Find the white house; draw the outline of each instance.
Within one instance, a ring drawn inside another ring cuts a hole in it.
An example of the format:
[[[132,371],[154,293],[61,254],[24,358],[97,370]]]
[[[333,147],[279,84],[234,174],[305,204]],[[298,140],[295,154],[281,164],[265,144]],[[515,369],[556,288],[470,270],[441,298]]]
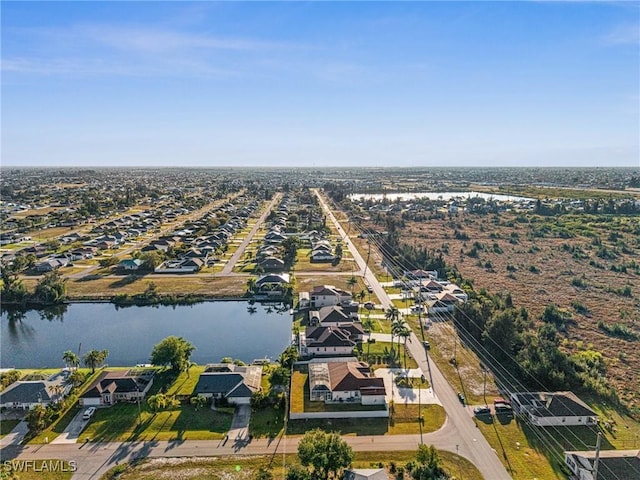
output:
[[[304,333],[299,333],[299,354],[304,357],[311,356],[328,356],[351,355],[356,347],[357,341],[352,335],[352,331],[346,328],[326,326],[319,326],[317,327],[307,327]]]
[[[353,469],[345,470],[343,476],[344,480],[389,480],[391,477],[388,476],[384,468],[377,468],[375,469]]]
[[[345,402],[355,402],[365,405],[386,405],[384,379],[371,376],[370,367],[364,362],[329,362],[327,363],[309,363],[309,388],[311,401],[322,401],[326,403]]]
[[[599,456],[598,480],[616,480],[638,478],[633,472],[640,476],[640,450],[601,450]],[[577,480],[594,480],[594,467],[596,451],[565,451],[565,463],[574,475],[570,478]]]
[[[79,399],[80,406],[109,406],[122,401],[127,402],[143,400],[153,383],[153,370],[149,370],[147,374],[137,375],[128,370],[120,370],[116,371],[103,371]]]
[[[447,292],[442,292],[436,295],[436,300],[431,301],[427,302],[427,310],[429,314],[448,313],[454,312],[456,304],[462,301],[462,300]]]
[[[533,425],[540,426],[564,426],[593,425],[597,424],[597,414],[576,396],[571,392],[524,392],[511,394],[511,403],[515,414],[527,416]]]
[[[310,293],[310,307],[316,309],[321,307],[344,304],[349,304],[352,299],[351,293],[337,288],[331,285],[322,285],[318,286],[314,286]]]

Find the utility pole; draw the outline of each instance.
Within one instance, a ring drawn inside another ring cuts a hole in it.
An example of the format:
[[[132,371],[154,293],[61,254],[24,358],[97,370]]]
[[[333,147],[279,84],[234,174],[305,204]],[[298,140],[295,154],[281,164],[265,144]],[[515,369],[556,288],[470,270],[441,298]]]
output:
[[[138,427],[141,427],[141,414],[140,395],[140,391],[138,386],[137,389],[137,397],[138,415]]]
[[[419,287],[418,298],[418,319],[421,331],[422,341],[424,345],[425,337],[424,332],[424,328],[421,317],[422,307],[422,277],[420,277]]]
[[[483,396],[485,404],[486,405],[487,405],[486,394],[486,368],[482,363],[481,366],[483,373]]]
[[[363,274],[363,278],[366,278],[367,271],[369,259],[370,258],[371,244],[369,238],[367,238],[368,248],[367,257]]]
[[[601,439],[601,434],[599,431],[597,435],[596,451],[594,464],[593,471],[593,480],[597,480],[598,476],[599,459],[600,455]]]

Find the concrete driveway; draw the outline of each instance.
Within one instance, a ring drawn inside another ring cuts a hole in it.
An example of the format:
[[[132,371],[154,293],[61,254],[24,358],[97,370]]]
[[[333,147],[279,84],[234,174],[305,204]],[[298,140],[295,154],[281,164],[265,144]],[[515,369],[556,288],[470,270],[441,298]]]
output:
[[[0,446],[3,447],[11,445],[19,445],[25,436],[28,432],[28,424],[24,421],[19,422],[13,430],[6,435],[0,439]]]
[[[374,371],[375,376],[384,380],[386,393],[386,398],[387,402],[393,400],[395,404],[442,404],[435,395],[432,388],[421,388],[423,389],[414,388],[398,387],[394,381],[399,376],[406,376],[409,378],[420,378],[422,374],[421,369],[393,369],[381,368]]]
[[[239,405],[235,409],[231,427],[228,434],[229,438],[234,441],[248,439],[249,434],[248,430],[251,413],[251,405]]]
[[[69,424],[61,434],[50,442],[53,444],[71,444],[76,443],[82,432],[87,425],[90,420],[83,420],[82,416],[84,412],[84,409],[80,409],[78,413],[74,417]]]

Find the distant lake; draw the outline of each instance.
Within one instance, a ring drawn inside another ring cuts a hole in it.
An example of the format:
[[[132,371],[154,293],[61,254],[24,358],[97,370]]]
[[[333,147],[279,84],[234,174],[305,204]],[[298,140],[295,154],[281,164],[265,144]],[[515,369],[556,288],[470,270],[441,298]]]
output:
[[[283,313],[259,303],[251,305],[247,302],[221,302],[201,303],[189,306],[129,307],[116,309],[115,305],[107,303],[69,304],[61,315],[54,314],[31,310],[21,314],[1,312],[0,368],[39,368],[64,366],[61,358],[64,351],[69,350],[77,353],[80,345],[80,356],[92,349],[109,349],[108,364],[114,366],[128,366],[148,362],[153,346],[165,337],[171,335],[182,336],[198,348],[191,356],[192,361],[201,364],[217,362],[225,356],[249,362],[258,358],[276,358],[290,342],[292,319],[287,307]]]
[[[376,194],[353,194],[349,195],[349,199],[360,199],[380,201],[384,198],[390,201],[395,201],[396,199],[407,200],[426,198],[433,200],[439,200],[448,201],[453,199],[482,198],[486,200],[491,199],[502,201],[509,201],[513,202],[524,201],[532,201],[533,199],[525,197],[470,191],[465,192],[412,192],[398,193]]]

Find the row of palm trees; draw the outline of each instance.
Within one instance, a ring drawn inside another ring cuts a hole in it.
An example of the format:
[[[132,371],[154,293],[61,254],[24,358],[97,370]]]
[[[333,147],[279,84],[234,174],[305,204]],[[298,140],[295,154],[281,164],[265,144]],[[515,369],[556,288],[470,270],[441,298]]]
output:
[[[397,347],[400,352],[400,340],[403,339],[403,345],[406,346],[407,337],[408,339],[411,335],[411,331],[405,321],[401,317],[398,307],[392,306],[385,311],[385,318],[391,322],[391,350],[393,355],[394,336],[397,337]],[[406,369],[406,348],[403,349],[404,368]]]
[[[85,366],[92,369],[92,374],[95,373],[95,369],[102,365],[106,359],[109,353],[108,350],[95,350],[95,349],[87,352],[82,358],[82,360]],[[68,368],[77,370],[80,364],[80,356],[69,350],[64,352],[62,358]]]

